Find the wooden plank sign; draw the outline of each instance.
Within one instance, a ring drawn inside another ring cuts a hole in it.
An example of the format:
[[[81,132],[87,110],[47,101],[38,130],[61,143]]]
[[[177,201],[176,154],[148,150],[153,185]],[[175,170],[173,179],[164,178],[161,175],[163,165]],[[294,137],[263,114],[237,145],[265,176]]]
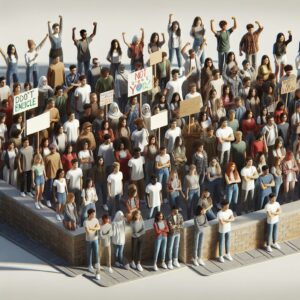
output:
[[[34,108],[38,107],[38,88],[37,88],[21,93],[18,95],[14,96],[13,111],[13,115],[21,113]]]
[[[287,94],[291,92],[294,92],[297,88],[297,83],[296,76],[294,75],[290,75],[289,78],[283,81],[282,80],[281,90],[281,94]]]
[[[31,135],[32,134],[46,129],[50,127],[50,111],[47,111],[47,112],[32,118],[28,119],[26,122],[26,131],[27,135]]]
[[[157,51],[150,54],[150,60],[149,58],[150,64],[150,66],[156,65],[157,64],[161,62],[162,62],[162,51]]]
[[[180,101],[179,116],[182,117],[189,116],[193,114],[201,112],[200,111],[200,106],[201,100],[200,96],[199,96],[186,100]]]
[[[151,116],[150,121],[150,130],[154,130],[168,125],[168,111],[166,110],[162,110],[161,112],[155,115]]]
[[[100,93],[100,106],[105,106],[112,103],[114,99],[114,90],[109,90],[109,91],[102,93]]]
[[[153,81],[153,76],[152,67],[149,67],[144,69],[128,74],[128,97],[143,93],[144,92],[152,89]]]

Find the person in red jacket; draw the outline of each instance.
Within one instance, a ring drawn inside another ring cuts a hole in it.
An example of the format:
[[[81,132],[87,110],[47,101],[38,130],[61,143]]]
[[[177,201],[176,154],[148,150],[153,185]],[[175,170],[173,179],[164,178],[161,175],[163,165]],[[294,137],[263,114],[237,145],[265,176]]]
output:
[[[158,271],[157,262],[159,254],[160,252],[161,256],[161,262],[162,260],[161,266],[163,269],[167,269],[167,266],[165,262],[165,258],[167,243],[167,235],[169,231],[168,225],[162,212],[157,212],[155,216],[155,220],[153,224],[155,236],[156,236],[155,240],[154,255],[154,271]]]

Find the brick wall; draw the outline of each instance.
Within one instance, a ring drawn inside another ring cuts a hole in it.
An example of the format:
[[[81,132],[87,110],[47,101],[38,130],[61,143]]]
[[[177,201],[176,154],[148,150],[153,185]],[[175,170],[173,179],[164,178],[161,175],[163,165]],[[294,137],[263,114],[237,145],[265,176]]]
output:
[[[47,208],[40,210],[35,210],[33,199],[20,197],[19,193],[16,189],[0,180],[0,216],[8,223],[29,236],[33,239],[41,242],[58,255],[62,257],[72,265],[85,265],[86,261],[85,234],[83,228],[79,228],[74,232],[68,231],[59,223],[56,220],[54,211]],[[232,225],[231,242],[231,254],[242,252],[263,246],[265,233],[265,214],[262,210],[244,216],[238,217]],[[279,235],[279,240],[282,241],[300,237],[300,201],[295,202],[283,205],[283,212],[280,218]],[[192,259],[194,244],[194,231],[193,220],[185,222],[181,236],[180,251],[180,260],[183,262],[188,262]],[[204,253],[204,259],[217,257],[217,221],[211,221],[209,227],[205,228]],[[143,259],[148,260],[152,259],[154,246],[153,220],[146,220],[146,232],[144,240]],[[131,261],[131,237],[129,226],[126,231],[126,242],[124,254],[126,258]]]

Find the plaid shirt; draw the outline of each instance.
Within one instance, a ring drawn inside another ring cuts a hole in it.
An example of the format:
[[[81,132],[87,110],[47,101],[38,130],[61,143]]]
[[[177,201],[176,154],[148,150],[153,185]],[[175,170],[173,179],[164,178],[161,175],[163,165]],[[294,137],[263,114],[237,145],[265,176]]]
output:
[[[258,30],[256,30],[253,34],[247,33],[243,36],[240,42],[240,51],[242,51],[247,54],[253,54],[257,53],[259,49],[258,42],[259,36],[262,30],[260,27]]]

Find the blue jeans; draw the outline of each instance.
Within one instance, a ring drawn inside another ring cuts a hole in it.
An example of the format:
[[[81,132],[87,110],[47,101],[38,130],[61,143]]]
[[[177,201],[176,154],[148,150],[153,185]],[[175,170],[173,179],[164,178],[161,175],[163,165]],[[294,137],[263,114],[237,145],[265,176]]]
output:
[[[226,59],[228,52],[218,52],[218,65],[220,72],[221,75],[223,72],[224,67]]]
[[[273,242],[273,244],[277,242],[278,234],[278,222],[274,224],[267,224],[267,246],[270,246],[272,240]]]
[[[206,215],[208,219],[208,221],[210,221],[216,219],[216,215],[215,214],[212,210],[213,209],[210,209],[206,211]]]
[[[238,201],[238,197],[239,193],[238,185],[239,184],[236,183],[232,184],[226,185],[226,199],[229,203],[229,206],[232,202],[236,205]]]
[[[36,88],[38,85],[38,79],[37,64],[34,64],[30,66],[26,66],[26,82],[30,82],[30,76],[32,72],[33,82],[33,88]]]
[[[179,205],[180,195],[179,191],[172,191],[174,192],[170,192],[169,195],[169,202],[171,209],[173,206],[177,206],[178,207]]]
[[[182,64],[181,56],[180,51],[180,49],[178,48],[169,48],[169,59],[172,67],[174,53],[175,51],[177,59],[178,67],[181,68]]]
[[[99,199],[101,199],[102,205],[106,204],[107,202],[107,185],[103,183],[97,182],[96,180],[95,185],[95,187],[98,198]]]
[[[220,233],[220,232],[218,233],[219,239],[219,256],[223,256],[223,248],[224,238],[225,240],[225,252],[227,255],[230,251],[230,232],[224,233]]]
[[[170,234],[168,237],[168,261],[172,261],[172,259],[178,259],[179,246],[180,240],[180,235],[179,233],[177,234]]]
[[[92,266],[93,260],[93,254],[95,258],[95,263],[98,264],[99,264],[99,247],[98,238],[97,240],[91,241],[86,241],[87,251],[87,261],[88,267]]]
[[[84,222],[88,217],[88,213],[87,213],[89,209],[94,209],[96,212],[96,208],[94,203],[89,203],[89,204],[83,207],[81,218],[81,225],[82,227]]]
[[[255,54],[246,54],[246,61],[247,59],[255,70],[257,66],[257,53],[253,53]]]
[[[194,258],[200,258],[202,257],[203,241],[204,237],[204,233],[200,231],[199,232],[195,231],[194,240]]]
[[[263,209],[265,205],[268,201],[269,194],[259,193],[258,198],[258,210],[259,210]]]
[[[188,219],[190,219],[194,216],[195,206],[198,201],[200,197],[200,189],[192,189],[194,190],[189,190],[187,204],[187,215]]]
[[[163,187],[163,189],[166,184],[169,176],[169,169],[167,168],[164,168],[157,170],[157,174],[158,180],[162,185]]]
[[[154,264],[156,264],[158,259],[159,253],[160,255],[162,263],[163,262],[165,262],[165,258],[167,243],[167,237],[160,235],[155,239],[154,248]]]
[[[203,39],[202,41],[198,39],[195,38],[193,44],[193,48],[196,54],[197,52],[200,49],[198,48],[202,45]],[[200,57],[200,61],[201,65],[204,65],[205,59],[205,52],[204,49]]]
[[[50,178],[48,178],[45,184],[44,195],[45,200],[50,201],[52,200],[53,196],[52,192],[54,179]]]
[[[208,181],[208,188],[214,203],[215,204],[221,202],[221,200],[224,198],[222,197],[223,191],[223,185],[222,178],[218,178],[212,181]]]
[[[15,83],[19,82],[18,76],[18,72],[17,67],[18,67],[17,63],[15,63],[9,62],[7,67],[6,76],[6,83],[9,87],[11,82],[10,80],[12,76],[13,79],[13,83]]]
[[[113,217],[115,213],[121,209],[120,203],[121,201],[121,195],[119,194],[109,199],[111,200],[108,201],[109,211],[110,216],[112,216]]]
[[[84,75],[87,76],[88,76],[88,72],[90,67],[90,60],[86,61],[77,61],[77,66],[78,74],[82,75],[83,73],[83,67],[84,69]]]
[[[115,258],[115,262],[117,262],[121,264],[124,264],[124,256],[123,258],[124,245],[114,245],[114,252]]]
[[[149,219],[151,219],[155,208],[157,208],[158,213],[160,210],[161,212],[161,206],[159,205],[160,206],[152,207],[150,208],[149,217]]]

